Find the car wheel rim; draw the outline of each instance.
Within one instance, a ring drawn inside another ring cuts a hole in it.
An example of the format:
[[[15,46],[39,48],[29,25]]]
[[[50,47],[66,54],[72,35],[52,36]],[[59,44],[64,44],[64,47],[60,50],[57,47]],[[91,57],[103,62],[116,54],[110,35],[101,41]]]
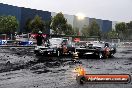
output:
[[[100,60],[102,57],[103,57],[101,52],[99,55]]]
[[[57,53],[58,57],[60,54],[60,52],[58,50]]]

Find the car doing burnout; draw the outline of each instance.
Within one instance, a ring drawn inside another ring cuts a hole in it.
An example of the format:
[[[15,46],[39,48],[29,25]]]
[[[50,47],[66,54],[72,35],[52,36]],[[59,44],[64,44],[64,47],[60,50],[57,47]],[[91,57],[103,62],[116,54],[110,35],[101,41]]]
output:
[[[108,43],[102,43],[98,42],[100,43],[88,43],[84,45],[86,46],[81,46],[76,48],[76,52],[77,52],[79,57],[86,56],[96,56],[96,57],[101,59],[102,58],[106,58],[111,57],[116,53],[116,49],[112,44]]]
[[[48,47],[46,43],[44,46],[36,46],[35,51],[34,51],[36,55],[51,55],[58,56],[66,54],[67,55],[72,54],[75,50],[75,48],[72,42],[67,39],[61,38],[51,38],[50,40],[49,38],[49,42]]]

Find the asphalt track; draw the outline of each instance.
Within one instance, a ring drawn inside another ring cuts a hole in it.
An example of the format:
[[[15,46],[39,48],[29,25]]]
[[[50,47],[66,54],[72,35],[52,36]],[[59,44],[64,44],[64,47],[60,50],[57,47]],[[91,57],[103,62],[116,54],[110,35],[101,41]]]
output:
[[[82,65],[85,69],[88,75],[89,74],[128,74],[132,75],[132,48],[121,48],[121,47],[117,49],[117,53],[115,54],[113,58],[104,59],[92,58],[83,58],[76,61],[75,61],[68,57],[56,57],[58,58],[50,57],[36,57],[33,53],[33,49],[25,48],[7,48],[5,49],[1,48],[0,51],[0,88],[132,88],[132,84],[131,82],[128,84],[102,84],[104,83],[99,84],[95,83],[80,85],[77,83],[75,79],[76,73],[73,72],[73,71],[78,65]]]

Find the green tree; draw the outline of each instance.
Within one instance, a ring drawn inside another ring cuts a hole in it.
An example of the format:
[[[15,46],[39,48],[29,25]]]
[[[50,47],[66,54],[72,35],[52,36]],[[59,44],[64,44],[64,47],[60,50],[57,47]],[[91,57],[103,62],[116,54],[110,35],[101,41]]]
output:
[[[31,22],[32,20],[30,18],[28,19],[27,20],[24,27],[26,33],[32,32],[31,26]]]
[[[132,22],[131,20],[128,24],[127,22],[127,29],[128,33],[127,31],[127,37],[128,39],[132,39],[132,33],[131,35],[132,31]]]
[[[64,17],[64,16],[61,12],[59,13],[55,16],[53,17],[51,23],[51,27],[54,31],[55,34],[60,34],[64,33],[67,29],[67,21]]]
[[[92,36],[100,36],[100,28],[96,21],[95,20],[89,25],[88,30],[89,28],[89,35]]]
[[[123,39],[127,36],[127,26],[125,22],[122,22],[117,24],[116,23],[115,28],[120,38]]]
[[[111,31],[109,32],[108,33],[108,37],[111,38],[118,38],[118,33],[115,31]]]
[[[35,33],[39,31],[40,30],[43,32],[45,32],[46,28],[45,27],[45,23],[41,18],[41,16],[40,18],[37,14],[37,16],[35,16],[33,20],[30,21],[29,25],[29,29],[32,29],[32,32]]]
[[[73,29],[71,24],[66,24],[66,30],[64,30],[64,34],[69,35],[75,35],[74,29]]]
[[[45,28],[46,30],[44,31],[52,29],[50,28],[51,20],[47,20],[49,21],[45,21]]]
[[[0,16],[0,33],[12,34],[13,33],[16,31],[17,31],[19,24],[15,16]]]
[[[82,36],[89,36],[89,27],[85,25],[84,26],[81,31],[82,32]]]
[[[132,29],[132,22],[131,20],[128,24],[127,22],[127,27],[128,29]]]
[[[73,28],[74,34],[74,35],[78,36],[79,34],[79,28]]]
[[[105,41],[109,41],[109,36],[107,32],[101,32],[101,39]]]

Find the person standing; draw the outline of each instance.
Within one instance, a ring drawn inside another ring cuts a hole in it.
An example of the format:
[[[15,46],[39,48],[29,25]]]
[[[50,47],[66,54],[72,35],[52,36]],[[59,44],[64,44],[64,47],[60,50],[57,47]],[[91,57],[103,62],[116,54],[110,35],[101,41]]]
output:
[[[43,36],[41,31],[39,31],[36,37],[37,42],[37,46],[41,46],[43,43]]]

